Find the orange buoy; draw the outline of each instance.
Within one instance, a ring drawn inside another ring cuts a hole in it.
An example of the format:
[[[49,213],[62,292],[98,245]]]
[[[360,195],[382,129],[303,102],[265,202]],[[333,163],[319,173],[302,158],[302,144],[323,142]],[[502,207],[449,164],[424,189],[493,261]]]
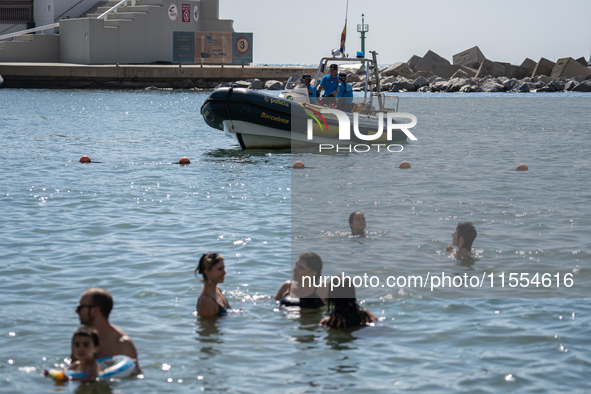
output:
[[[179,160],[179,164],[184,165],[190,164],[190,161],[188,157],[183,157]]]
[[[296,161],[293,166],[293,168],[305,168],[305,166],[303,162],[301,161]]]
[[[516,171],[528,171],[528,166],[525,164],[522,163],[517,166]]]
[[[404,161],[400,163],[399,168],[402,169],[406,169],[411,168],[411,166],[409,162],[408,161]]]
[[[89,158],[90,157],[85,155],[81,157],[79,161],[82,163],[90,163],[91,161],[91,159]]]

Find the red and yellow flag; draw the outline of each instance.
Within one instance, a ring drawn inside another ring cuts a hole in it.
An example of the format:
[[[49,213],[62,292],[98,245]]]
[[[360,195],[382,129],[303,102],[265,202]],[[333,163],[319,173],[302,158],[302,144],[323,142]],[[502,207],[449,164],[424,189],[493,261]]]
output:
[[[340,51],[344,56],[345,48],[346,36],[346,32],[347,22],[345,22],[345,25],[341,35],[341,40]]]

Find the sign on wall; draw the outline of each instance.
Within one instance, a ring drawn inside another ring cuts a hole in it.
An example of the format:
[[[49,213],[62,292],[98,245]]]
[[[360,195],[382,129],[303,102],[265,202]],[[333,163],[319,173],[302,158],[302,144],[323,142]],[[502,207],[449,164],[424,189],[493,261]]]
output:
[[[173,62],[214,64],[245,64],[252,63],[252,39],[253,33],[219,32],[173,32]]]

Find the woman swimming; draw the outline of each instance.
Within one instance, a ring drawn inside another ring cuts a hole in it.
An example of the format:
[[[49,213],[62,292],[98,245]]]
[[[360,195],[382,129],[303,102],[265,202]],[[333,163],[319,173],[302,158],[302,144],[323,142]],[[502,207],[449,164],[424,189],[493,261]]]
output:
[[[230,308],[228,302],[217,285],[224,282],[225,271],[224,258],[217,253],[205,253],[200,259],[197,267],[194,272],[195,276],[200,273],[203,278],[204,284],[197,301],[197,311],[200,316],[221,316],[227,313]]]
[[[293,280],[284,282],[276,294],[275,299],[279,301],[281,305],[288,306],[298,306],[302,308],[319,308],[325,305],[326,297],[326,287],[314,287],[315,279],[319,279],[322,269],[323,264],[321,258],[316,254],[312,252],[308,252],[300,254],[293,270]]]
[[[363,212],[359,211],[351,212],[349,219],[349,223],[352,233],[352,235],[357,236],[364,236],[365,234],[366,222],[365,217]]]
[[[350,283],[344,283],[340,286],[332,289],[329,295],[328,302],[328,315],[321,321],[321,325],[332,328],[341,328],[354,327],[368,324],[377,321],[377,317],[369,311],[365,310],[359,306],[356,299],[355,287]]]

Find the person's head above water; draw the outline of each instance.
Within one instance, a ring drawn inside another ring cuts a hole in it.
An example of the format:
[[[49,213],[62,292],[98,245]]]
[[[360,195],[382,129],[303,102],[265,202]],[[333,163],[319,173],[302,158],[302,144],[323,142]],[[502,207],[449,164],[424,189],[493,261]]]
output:
[[[76,310],[81,319],[81,324],[91,324],[96,316],[95,309],[96,307],[103,318],[108,320],[109,316],[114,304],[112,296],[107,290],[100,288],[90,288],[84,291],[77,305]]]
[[[355,211],[350,214],[349,219],[349,224],[353,235],[357,235],[364,234],[364,232],[366,227],[366,223],[364,213],[360,211]]]
[[[93,328],[85,326],[82,326],[77,329],[73,335],[72,340],[72,353],[77,359],[85,361],[93,360],[99,348],[99,334],[97,330]]]
[[[197,267],[194,272],[195,276],[201,274],[204,282],[208,282],[213,274],[216,274],[219,280],[218,279],[218,283],[223,282],[223,274],[220,279],[218,277],[217,272],[214,272],[214,267],[216,267],[219,263],[223,263],[224,259],[222,256],[217,253],[204,253],[200,259]]]
[[[308,276],[311,278],[320,276],[322,271],[323,265],[321,258],[315,253],[311,252],[307,252],[305,253],[301,253],[296,261],[293,271],[293,279],[299,282],[303,276]]]
[[[472,247],[473,242],[476,238],[477,234],[476,230],[474,226],[471,222],[464,222],[458,224],[455,231],[452,235],[453,239],[453,245],[458,247],[459,250],[464,249],[470,251]]]

